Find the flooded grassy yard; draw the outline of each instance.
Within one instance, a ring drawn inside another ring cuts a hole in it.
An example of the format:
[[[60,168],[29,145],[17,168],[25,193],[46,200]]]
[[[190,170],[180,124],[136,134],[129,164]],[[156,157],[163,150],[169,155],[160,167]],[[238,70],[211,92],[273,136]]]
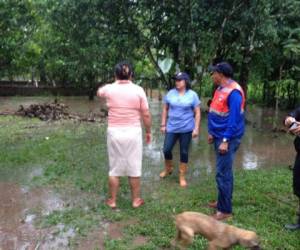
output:
[[[145,206],[137,210],[131,208],[129,187],[126,179],[122,179],[117,211],[112,211],[104,205],[107,191],[107,180],[106,125],[98,123],[76,122],[72,121],[44,122],[34,119],[11,116],[0,116],[0,249],[6,250],[15,249],[171,249],[170,241],[174,238],[175,230],[173,216],[180,212],[188,210],[210,213],[206,205],[208,201],[214,199],[215,194],[214,169],[214,151],[206,142],[206,127],[205,114],[203,117],[201,138],[192,141],[190,166],[188,176],[189,188],[180,190],[177,180],[177,173],[162,181],[158,176],[163,160],[161,151],[163,139],[159,131],[159,124],[161,103],[155,100],[150,103],[154,122],[152,145],[144,147],[142,192],[146,202]],[[294,157],[292,142],[292,136],[282,133],[274,133],[264,127],[271,117],[261,112],[260,116],[251,117],[252,122],[247,127],[247,132],[240,148],[235,166],[234,219],[229,222],[237,226],[256,231],[261,238],[264,249],[298,249],[300,242],[299,232],[292,233],[284,230],[283,225],[295,218],[297,202],[291,191],[291,172],[287,166],[292,164]],[[101,105],[98,101],[90,102],[82,98],[60,98],[76,114],[100,113]],[[0,98],[0,110],[16,110],[20,104],[27,105],[38,102],[53,101],[50,97],[26,98],[22,97],[8,98]],[[190,249],[205,249],[207,241],[198,236]]]

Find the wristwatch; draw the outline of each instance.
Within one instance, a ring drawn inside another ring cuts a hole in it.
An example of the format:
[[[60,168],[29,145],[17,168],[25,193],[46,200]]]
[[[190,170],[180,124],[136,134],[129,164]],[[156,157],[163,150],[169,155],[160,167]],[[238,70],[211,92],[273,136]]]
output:
[[[228,141],[228,139],[227,138],[223,138],[222,141],[223,143],[227,143]]]

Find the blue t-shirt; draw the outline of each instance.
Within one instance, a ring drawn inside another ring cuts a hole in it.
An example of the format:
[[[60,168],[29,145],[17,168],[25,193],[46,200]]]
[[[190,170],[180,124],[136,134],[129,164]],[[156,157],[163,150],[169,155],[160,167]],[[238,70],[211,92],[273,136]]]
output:
[[[201,103],[197,94],[197,93],[192,90],[187,90],[183,95],[179,95],[179,92],[174,88],[167,93],[164,98],[164,103],[169,107],[168,111],[167,124],[166,128],[167,132],[177,133],[181,133],[190,132],[195,128],[194,109]]]

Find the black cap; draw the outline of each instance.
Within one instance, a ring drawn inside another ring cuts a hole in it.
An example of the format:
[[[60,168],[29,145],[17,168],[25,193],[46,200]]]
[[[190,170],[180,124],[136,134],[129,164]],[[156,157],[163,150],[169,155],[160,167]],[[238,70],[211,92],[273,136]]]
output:
[[[184,80],[189,83],[190,82],[190,78],[188,74],[184,72],[180,72],[176,74],[173,78],[173,79],[178,80]]]
[[[222,73],[224,76],[228,77],[232,77],[233,75],[233,71],[232,67],[229,63],[225,62],[220,62],[222,63],[217,63],[219,64],[209,66],[209,71],[214,72]]]

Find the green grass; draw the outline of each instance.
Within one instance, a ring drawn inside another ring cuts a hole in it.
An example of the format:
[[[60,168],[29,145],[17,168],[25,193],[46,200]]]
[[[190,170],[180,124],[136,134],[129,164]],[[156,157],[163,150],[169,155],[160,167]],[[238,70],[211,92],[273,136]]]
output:
[[[107,208],[103,203],[107,190],[107,160],[105,130],[105,126],[99,124],[64,122],[46,123],[38,120],[7,116],[0,118],[0,166],[1,180],[16,179],[19,183],[32,186],[38,186],[56,189],[67,197],[70,190],[75,190],[79,196],[84,193],[84,198],[61,211],[55,211],[40,218],[38,226],[47,227],[61,223],[74,228],[79,236],[83,236],[104,222],[129,221],[135,221],[123,227],[123,238],[119,240],[111,239],[107,236],[105,240],[105,249],[111,250],[116,249],[170,249],[170,242],[175,236],[174,215],[187,210],[208,213],[212,212],[206,207],[207,202],[215,198],[216,194],[214,176],[203,173],[198,180],[191,183],[187,189],[179,188],[176,175],[165,180],[143,179],[143,196],[146,202],[145,206],[138,209],[131,209],[130,194],[127,179],[123,178],[118,200],[119,211],[113,211]],[[247,229],[256,231],[260,238],[264,249],[300,249],[300,232],[290,232],[283,229],[284,224],[295,220],[296,216],[297,199],[292,195],[291,184],[291,171],[283,167],[264,170],[246,171],[238,169],[235,173],[235,185],[233,206],[234,210],[234,218],[228,223]],[[145,236],[148,240],[144,246],[134,248],[131,240],[140,235]],[[189,249],[205,249],[207,244],[206,240],[199,236]],[[27,174],[36,167],[43,168],[42,175],[29,179]],[[144,169],[152,166],[145,165]],[[238,246],[234,249],[243,249]]]

